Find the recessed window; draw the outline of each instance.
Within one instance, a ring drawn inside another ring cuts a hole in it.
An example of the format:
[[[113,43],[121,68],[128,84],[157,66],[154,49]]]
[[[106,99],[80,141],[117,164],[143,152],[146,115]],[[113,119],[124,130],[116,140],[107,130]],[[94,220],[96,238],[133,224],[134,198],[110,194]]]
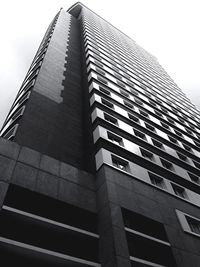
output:
[[[170,136],[168,136],[168,139],[172,142],[177,144],[177,140],[174,138]]]
[[[160,104],[162,104],[162,101],[161,100],[157,98],[156,101]]]
[[[180,153],[176,152],[179,158],[184,161],[187,161],[188,159],[186,156]]]
[[[110,102],[104,99],[101,99],[102,104],[103,104],[107,106],[108,106],[108,107],[113,109],[114,107],[114,105]]]
[[[105,76],[106,73],[102,70],[99,68],[97,67],[95,68],[97,72],[103,76]]]
[[[171,183],[174,193],[178,196],[182,198],[187,198],[187,196],[186,192],[184,188],[172,183]]]
[[[185,129],[187,133],[192,135],[194,133],[192,131],[186,128]]]
[[[183,119],[179,118],[179,121],[184,124],[185,124],[185,121]]]
[[[149,103],[153,106],[156,107],[158,105],[156,103],[150,100],[149,99]]]
[[[172,108],[172,111],[177,114],[178,114],[178,111],[174,108]]]
[[[106,120],[116,125],[118,124],[117,121],[117,119],[109,115],[104,113],[104,116],[105,120]]]
[[[153,159],[153,154],[148,151],[144,150],[145,149],[140,149],[141,153],[142,156],[147,159],[152,161]]]
[[[130,90],[132,94],[137,95],[138,95],[138,92],[135,90],[131,88]]]
[[[134,131],[135,136],[136,136],[142,139],[146,140],[146,137],[144,133],[143,135],[143,133],[139,131],[134,129],[133,131]]]
[[[113,134],[113,133],[108,132],[108,139],[111,140],[114,144],[121,145],[123,144],[122,138]]]
[[[125,88],[125,84],[117,80],[117,84],[122,87]]]
[[[160,122],[162,126],[163,127],[167,129],[169,129],[169,126],[166,124],[162,122]]]
[[[124,90],[120,90],[120,93],[124,96],[129,98],[129,94],[125,91]]]
[[[168,110],[166,108],[162,107],[161,106],[161,110],[166,113],[168,113]]]
[[[155,127],[154,127],[149,124],[145,123],[146,128],[150,130],[151,131],[155,132]]]
[[[183,114],[182,113],[182,117],[187,120],[187,116]]]
[[[200,163],[199,163],[195,161],[193,161],[193,162],[195,166],[196,167],[200,169]]]
[[[145,91],[146,92],[144,92],[147,97],[151,98],[152,96],[150,93]],[[150,101],[149,100],[149,102],[150,102]]]
[[[183,137],[182,133],[181,133],[178,131],[174,130],[175,134],[181,137]]]
[[[173,120],[169,118],[167,118],[168,121],[173,124],[175,123],[174,120]]]
[[[97,79],[104,84],[108,84],[107,80],[99,76],[97,76]]]
[[[161,159],[161,164],[162,162],[163,167],[169,170],[173,170],[173,165],[169,162],[165,160]]]
[[[140,105],[143,105],[143,102],[138,99],[135,98],[134,100],[135,102],[136,103]]]
[[[134,107],[130,102],[124,101],[123,101],[125,106],[126,106],[131,109],[135,108]]]
[[[99,86],[99,90],[105,94],[110,95],[110,91],[106,89],[101,86]]]
[[[189,232],[190,234],[194,234],[200,236],[200,219],[198,218],[193,217],[178,210],[176,210],[178,217],[182,227],[185,232]]]
[[[186,219],[189,225],[191,232],[195,233],[196,234],[200,235],[200,220],[198,220],[188,216],[186,216]]]
[[[99,62],[96,60],[94,60],[94,63],[98,66],[103,68],[103,64]]]
[[[155,110],[154,109],[155,114],[160,117],[164,116],[159,112]]]
[[[141,110],[139,110],[140,114],[146,117],[148,117],[148,113],[145,112]]]
[[[156,186],[161,188],[165,188],[165,184],[163,178],[160,177],[154,174],[150,173],[148,173],[152,184]]]
[[[140,123],[139,118],[138,118],[133,115],[129,113],[128,114],[129,119],[133,120],[135,122]]]
[[[188,173],[188,174],[192,181],[198,184],[200,183],[199,177],[189,172]]]
[[[195,127],[191,124],[189,124],[190,128],[194,130],[195,130]]]
[[[188,151],[192,152],[191,146],[190,148],[188,145],[182,144],[184,148]]]
[[[116,157],[112,155],[112,160],[113,166],[114,166],[120,169],[120,170],[127,171],[128,169],[128,162]]]
[[[200,143],[196,141],[194,141],[195,145],[199,147],[200,147]]]
[[[164,148],[162,143],[154,139],[152,139],[153,144],[157,147],[161,149],[163,149]]]
[[[122,80],[122,76],[117,73],[114,73],[115,77],[120,80]]]
[[[126,80],[127,84],[131,87],[133,88],[131,88],[130,87],[131,93],[133,89],[131,89],[134,88],[135,84],[134,86],[134,83],[133,83],[128,80]]]

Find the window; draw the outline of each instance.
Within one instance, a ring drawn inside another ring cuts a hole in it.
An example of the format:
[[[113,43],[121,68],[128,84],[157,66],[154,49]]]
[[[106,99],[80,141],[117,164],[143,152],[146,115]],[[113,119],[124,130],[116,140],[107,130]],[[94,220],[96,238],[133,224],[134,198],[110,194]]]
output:
[[[169,118],[167,118],[168,121],[173,124],[175,123],[174,120],[173,120]]]
[[[139,138],[147,140],[146,139],[145,133],[144,135],[143,133],[139,131],[134,129],[133,131],[134,131],[135,136],[139,137]]]
[[[161,106],[161,110],[166,113],[168,113],[168,110],[166,108],[162,107]]]
[[[117,84],[120,86],[125,88],[125,84],[117,80]]]
[[[110,95],[110,91],[106,89],[101,86],[99,86],[99,90],[105,94]]]
[[[120,169],[120,170],[127,171],[128,171],[128,162],[116,157],[112,155],[112,160],[113,166],[114,166]]]
[[[188,161],[188,158],[184,155],[180,153],[176,152],[179,158],[184,161]]]
[[[96,60],[94,60],[94,63],[98,66],[103,68],[103,64],[99,62]]]
[[[134,83],[133,83],[128,80],[126,80],[127,84],[131,87],[133,88],[131,88],[130,87],[131,93],[133,89],[131,89],[134,88],[135,84],[134,86]]]
[[[165,129],[169,129],[169,126],[166,124],[162,122],[160,122],[162,127],[167,128]]]
[[[185,216],[191,231],[196,234],[200,235],[200,220],[198,220],[188,216]]]
[[[168,139],[172,142],[177,144],[177,140],[174,138],[170,136],[168,136]]]
[[[174,193],[178,196],[185,199],[186,197],[187,199],[187,195],[186,192],[184,188],[172,183],[171,183]]]
[[[122,76],[117,73],[114,73],[115,77],[120,80],[122,80]]]
[[[128,114],[129,119],[133,120],[135,122],[140,123],[139,118],[138,118],[133,115],[129,113]]]
[[[18,126],[18,124],[15,124],[12,128],[5,133],[2,134],[2,138],[3,137],[6,139],[10,140],[15,136]]]
[[[200,143],[196,141],[194,141],[195,145],[199,147],[200,147]]]
[[[163,149],[164,148],[162,143],[161,143],[158,141],[154,139],[152,139],[153,144],[157,147],[161,149]]]
[[[150,100],[149,99],[149,103],[153,106],[156,107],[158,105],[156,103]]]
[[[117,121],[117,119],[109,115],[104,113],[104,116],[105,120],[106,120],[116,125],[118,124]]]
[[[173,165],[169,162],[165,160],[161,159],[161,162],[164,168],[171,170],[173,170]]]
[[[184,124],[185,124],[185,121],[183,119],[179,118],[179,121]]]
[[[165,186],[163,178],[160,177],[154,174],[150,173],[148,173],[152,184],[156,186],[161,188],[165,188]]]
[[[189,124],[190,128],[194,130],[195,130],[195,127],[193,125]]]
[[[134,107],[130,102],[124,101],[123,101],[125,106],[126,106],[131,109],[135,108]]]
[[[108,132],[108,139],[112,141],[114,144],[121,145],[123,144],[122,139],[121,137],[117,136],[112,133]]]
[[[106,73],[102,70],[99,68],[97,67],[95,68],[97,72],[103,76],[105,76]]]
[[[185,129],[187,133],[192,135],[193,134],[192,131],[186,128]]]
[[[38,193],[16,186],[10,185],[8,189],[2,209],[0,213],[1,228],[4,238],[17,241],[15,242],[16,249],[14,253],[8,247],[6,254],[11,254],[20,266],[47,266],[51,265],[50,261],[46,260],[48,255],[55,255],[55,252],[71,256],[69,266],[76,266],[76,262],[73,262],[73,258],[82,259],[92,262],[98,262],[98,244],[97,225],[97,218],[96,214]],[[33,254],[28,252],[23,258],[20,250],[25,245],[35,247],[34,257],[27,254]],[[41,257],[37,255],[38,248],[42,248],[47,250],[50,252],[40,261],[36,259]],[[72,216],[63,216],[63,212],[66,214],[70,214]],[[58,266],[54,260],[52,266]],[[6,263],[11,262],[8,256]],[[13,266],[10,263],[6,266]],[[1,257],[2,255],[2,245],[1,247]]]
[[[108,106],[108,107],[113,109],[114,107],[114,105],[110,102],[104,99],[101,99],[102,104],[103,104],[107,106]]]
[[[136,104],[137,103],[139,105],[143,105],[143,102],[138,99],[135,98],[134,100]]]
[[[148,117],[148,114],[145,112],[141,110],[139,110],[140,114],[146,117]]]
[[[148,151],[145,150],[140,148],[141,154],[143,157],[152,161],[153,159],[153,154]]]
[[[193,162],[195,166],[196,167],[200,169],[200,163],[199,163],[195,161],[193,161]]]
[[[175,134],[181,137],[183,137],[182,133],[178,132],[179,131],[174,130]]]
[[[100,82],[104,84],[108,84],[107,80],[99,76],[97,76],[97,78]]]
[[[124,96],[129,98],[129,94],[125,91],[124,90],[120,90],[120,93]]]
[[[184,148],[188,151],[192,152],[191,146],[190,148],[188,145],[182,144]]]
[[[155,128],[149,124],[145,123],[146,128],[154,132],[155,132]]]
[[[160,117],[164,116],[159,112],[155,110],[154,109],[155,114]]]
[[[199,177],[189,172],[188,173],[188,174],[192,181],[198,184],[200,183],[199,178]]]
[[[122,208],[122,214],[124,222],[126,235],[130,257],[131,263],[132,261],[132,266],[138,267],[146,266],[144,267],[151,266],[167,266],[169,267],[176,266],[174,260],[171,250],[169,241],[167,237],[165,229],[162,223],[156,221],[144,216]]]
[[[137,95],[138,95],[138,92],[135,90],[131,88],[130,90],[132,94]]]

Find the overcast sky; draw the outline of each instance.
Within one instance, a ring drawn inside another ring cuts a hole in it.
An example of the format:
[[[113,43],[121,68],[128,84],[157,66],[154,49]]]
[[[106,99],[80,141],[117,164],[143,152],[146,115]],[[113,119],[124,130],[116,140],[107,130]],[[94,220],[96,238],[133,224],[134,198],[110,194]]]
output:
[[[125,0],[121,1],[107,0],[83,0],[82,3],[84,4],[135,40],[138,44],[158,58],[159,62],[178,85],[197,106],[200,107],[200,17],[200,0]],[[62,6],[66,10],[77,1],[67,0],[36,0],[32,1],[18,0],[7,0],[1,2],[0,9],[0,25],[1,31],[0,54],[1,61],[0,68],[0,125],[1,125],[17,93],[46,30],[50,22]]]

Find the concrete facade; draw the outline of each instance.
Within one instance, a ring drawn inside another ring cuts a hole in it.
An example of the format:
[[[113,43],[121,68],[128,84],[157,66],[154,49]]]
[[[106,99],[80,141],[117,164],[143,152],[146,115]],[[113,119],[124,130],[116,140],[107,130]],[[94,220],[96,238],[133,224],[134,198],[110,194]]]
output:
[[[1,131],[0,150],[0,262],[6,262],[6,267],[13,266],[13,262],[19,266],[66,267],[194,267],[200,266],[200,177],[200,113],[183,93],[159,64],[156,58],[140,47],[130,38],[79,2],[67,10],[60,10],[51,23],[48,29]]]

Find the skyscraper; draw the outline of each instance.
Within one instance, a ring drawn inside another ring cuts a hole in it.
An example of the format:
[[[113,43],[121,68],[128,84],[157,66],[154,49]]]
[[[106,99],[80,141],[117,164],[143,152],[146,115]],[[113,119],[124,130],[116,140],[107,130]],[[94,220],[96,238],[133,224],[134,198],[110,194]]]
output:
[[[156,58],[144,50],[130,38],[82,4],[78,2],[65,12],[62,8],[50,24],[23,83],[1,130],[0,153],[0,199],[1,203],[0,220],[0,260],[6,267],[15,264],[22,266],[54,266],[86,267],[90,266],[145,267],[196,267],[200,265],[200,217],[199,213],[200,201],[200,113],[159,64]]]

